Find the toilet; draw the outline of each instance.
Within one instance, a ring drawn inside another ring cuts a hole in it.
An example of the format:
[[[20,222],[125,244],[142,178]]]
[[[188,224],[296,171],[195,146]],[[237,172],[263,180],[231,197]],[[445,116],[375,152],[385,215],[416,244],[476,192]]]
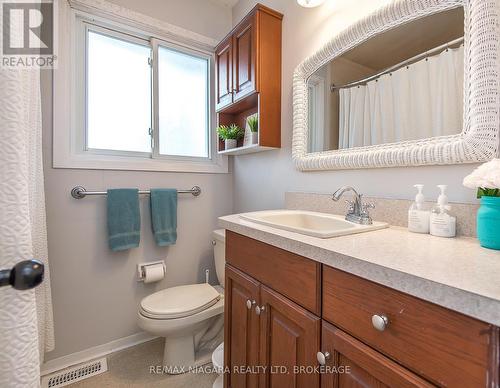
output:
[[[213,349],[223,341],[224,286],[225,244],[225,230],[214,230],[213,235],[214,254],[216,271],[220,286],[212,286],[207,283],[184,285],[165,289],[154,293],[146,297],[141,301],[138,313],[138,324],[140,328],[149,333],[165,338],[163,364],[165,372],[171,374],[178,374],[188,372],[190,368],[195,368],[211,362]]]

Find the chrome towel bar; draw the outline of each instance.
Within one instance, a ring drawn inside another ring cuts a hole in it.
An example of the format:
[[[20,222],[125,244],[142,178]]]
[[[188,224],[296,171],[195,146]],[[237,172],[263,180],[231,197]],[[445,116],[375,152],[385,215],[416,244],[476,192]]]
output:
[[[88,191],[82,186],[75,186],[71,191],[71,196],[76,199],[80,199],[84,198],[89,195],[107,195],[107,191]],[[199,186],[195,186],[188,190],[178,190],[178,194],[191,194],[196,197],[201,194],[201,189]],[[145,194],[149,195],[151,191],[147,190],[139,190],[139,194]]]

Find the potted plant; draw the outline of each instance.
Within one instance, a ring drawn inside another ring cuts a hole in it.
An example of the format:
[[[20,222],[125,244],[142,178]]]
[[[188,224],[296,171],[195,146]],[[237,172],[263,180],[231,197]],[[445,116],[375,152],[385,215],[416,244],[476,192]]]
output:
[[[259,122],[257,113],[254,115],[250,116],[247,118],[247,122],[252,134],[252,144],[257,144],[258,142],[258,122]]]
[[[228,126],[226,125],[220,125],[217,129],[218,136],[225,142],[225,150],[234,149],[237,145],[237,140],[243,137],[244,131],[234,123]]]
[[[500,250],[500,159],[496,158],[480,166],[464,179],[463,184],[469,188],[477,189],[477,196],[482,202],[477,214],[477,236],[482,247],[493,249]]]

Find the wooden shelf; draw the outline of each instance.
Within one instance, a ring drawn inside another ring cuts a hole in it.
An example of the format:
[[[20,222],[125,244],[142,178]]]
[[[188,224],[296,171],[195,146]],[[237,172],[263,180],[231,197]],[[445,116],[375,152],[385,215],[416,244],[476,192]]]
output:
[[[227,150],[223,150],[219,151],[219,154],[230,155],[240,155],[259,152],[273,150],[278,148],[274,147],[269,147],[261,146],[258,144],[251,144],[253,145],[241,146],[233,149]]]

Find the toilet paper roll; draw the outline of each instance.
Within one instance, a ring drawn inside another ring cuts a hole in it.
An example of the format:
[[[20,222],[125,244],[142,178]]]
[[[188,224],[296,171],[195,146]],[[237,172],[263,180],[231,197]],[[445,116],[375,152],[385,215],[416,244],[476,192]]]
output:
[[[149,283],[158,281],[164,278],[164,269],[163,265],[159,263],[160,264],[149,265],[144,267],[144,283]]]

